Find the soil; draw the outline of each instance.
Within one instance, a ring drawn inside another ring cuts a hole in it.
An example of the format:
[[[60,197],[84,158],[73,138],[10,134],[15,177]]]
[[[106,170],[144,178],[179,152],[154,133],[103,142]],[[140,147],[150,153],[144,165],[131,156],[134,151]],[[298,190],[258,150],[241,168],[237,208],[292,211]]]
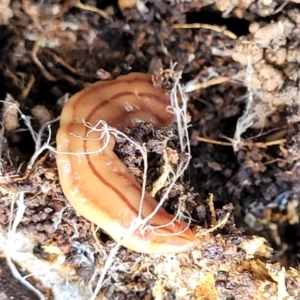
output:
[[[209,293],[211,299],[252,299],[251,294],[256,294],[256,299],[276,299],[281,272],[286,269],[285,282],[287,299],[298,299],[300,292],[298,265],[300,246],[300,186],[298,178],[300,171],[300,135],[299,80],[300,8],[299,1],[220,1],[216,0],[204,1],[105,1],[61,1],[1,0],[0,5],[0,79],[1,119],[1,141],[0,222],[3,232],[8,232],[17,213],[19,194],[24,194],[24,213],[18,228],[35,239],[33,253],[38,259],[51,262],[63,256],[65,266],[74,270],[74,282],[81,282],[94,288],[107,257],[114,245],[109,236],[78,215],[65,198],[60,186],[55,161],[55,153],[43,151],[31,169],[27,169],[37,146],[36,134],[44,124],[59,117],[65,99],[93,82],[111,79],[132,72],[152,72],[159,67],[167,69],[176,61],[175,71],[182,72],[181,82],[189,97],[188,108],[192,160],[183,179],[172,192],[164,207],[173,214],[185,194],[183,213],[191,218],[191,227],[203,236],[198,250],[190,254],[180,254],[176,259],[144,256],[122,247],[113,262],[124,267],[109,268],[99,299],[203,299],[204,294]],[[146,143],[149,154],[148,191],[160,172],[162,142],[168,140],[168,146],[174,153],[179,150],[176,127],[154,130],[148,123],[126,132],[131,138]],[[125,141],[120,139],[115,150],[140,181],[142,177],[143,165],[140,155]],[[40,143],[44,144],[51,133],[50,144],[55,147],[55,135],[60,123],[51,122],[51,131],[44,130]],[[198,270],[197,284],[184,286],[185,279],[194,277],[193,268]],[[248,246],[254,244],[257,251],[251,254]],[[49,293],[48,298],[61,299],[56,294]],[[226,217],[226,226],[217,225]],[[180,284],[172,274],[180,274]],[[257,277],[263,268],[264,278]],[[262,291],[262,280],[268,281]],[[49,250],[56,246],[60,252]],[[156,196],[159,200],[163,188]],[[215,227],[215,231],[202,232]],[[76,299],[89,299],[78,295]],[[160,272],[164,278],[158,280]]]

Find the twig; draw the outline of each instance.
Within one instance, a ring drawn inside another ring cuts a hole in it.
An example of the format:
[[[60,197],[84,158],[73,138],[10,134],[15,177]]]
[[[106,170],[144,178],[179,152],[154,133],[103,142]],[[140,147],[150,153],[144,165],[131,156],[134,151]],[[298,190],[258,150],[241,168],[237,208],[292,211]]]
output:
[[[173,25],[173,28],[182,29],[207,29],[215,31],[219,33],[222,33],[232,39],[237,39],[237,37],[235,34],[228,30],[219,26],[215,25],[206,24],[202,23],[195,23],[191,24],[177,24]]]
[[[84,10],[95,12],[99,14],[101,16],[106,19],[109,19],[109,17],[106,12],[102,10],[92,6],[84,4],[82,4],[80,0],[78,0],[75,5],[77,7]]]
[[[283,144],[288,140],[286,139],[279,139],[279,140],[264,142],[256,142],[248,141],[243,143],[242,146],[246,146],[250,147],[254,146],[260,148],[266,148],[270,146],[278,145]],[[213,144],[225,146],[231,146],[234,145],[230,142],[225,142],[212,139],[208,138],[200,137],[199,136],[195,138],[199,141],[208,143]]]
[[[47,54],[51,56],[52,56],[53,59],[58,63],[64,67],[69,71],[74,74],[78,74],[78,71],[74,68],[68,64],[60,57],[52,51],[50,49],[44,48],[42,51]]]
[[[198,235],[203,236],[201,235],[205,235],[214,231],[219,228],[222,228],[227,222],[230,216],[230,213],[228,212],[223,219],[214,226],[208,229],[205,229],[198,232]]]
[[[195,90],[208,88],[210,86],[220,84],[226,82],[227,82],[233,79],[233,77],[229,76],[224,76],[226,77],[221,77],[212,79],[206,82],[196,84],[195,86]]]
[[[235,79],[236,76],[224,76],[222,77],[214,78],[205,82],[196,82],[199,80],[195,79],[187,83],[184,88],[184,91],[188,93],[191,92],[198,90],[204,89],[214,85],[221,84],[225,82],[231,81],[231,80]]]
[[[27,97],[32,88],[32,87],[35,82],[35,78],[33,74],[31,74],[29,80],[26,85],[24,89],[23,88],[22,92],[20,96],[20,99],[23,100]]]
[[[46,69],[40,61],[37,56],[37,53],[39,49],[41,40],[42,40],[42,36],[40,36],[36,41],[34,45],[32,51],[31,49],[30,55],[35,64],[38,66],[42,73],[46,78],[46,79],[50,81],[54,81],[57,79],[51,75]]]
[[[199,137],[199,136],[195,138],[198,140],[198,141],[207,143],[219,145],[226,146],[232,146],[232,143],[230,142],[225,142],[212,139],[203,137]]]
[[[249,142],[243,143],[247,146],[251,147],[253,145],[259,148],[266,148],[270,146],[278,145],[283,144],[288,140],[286,139],[279,139],[279,140],[264,142]]]

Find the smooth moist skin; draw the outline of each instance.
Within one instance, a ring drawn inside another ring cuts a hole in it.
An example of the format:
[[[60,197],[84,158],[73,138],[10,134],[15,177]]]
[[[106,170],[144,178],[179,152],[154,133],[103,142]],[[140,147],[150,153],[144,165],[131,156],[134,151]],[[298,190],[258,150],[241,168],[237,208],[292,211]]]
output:
[[[166,126],[173,121],[173,115],[167,112],[167,108],[170,104],[169,95],[154,87],[149,74],[131,73],[111,81],[99,82],[92,85],[71,97],[65,105],[62,112],[59,130],[57,134],[57,163],[60,181],[64,194],[76,211],[90,221],[94,223],[109,234],[116,241],[120,241],[136,217],[137,217],[142,191],[141,187],[134,176],[113,151],[115,140],[112,135],[109,145],[102,152],[98,151],[106,140],[99,131],[93,131],[86,125],[95,126],[99,121],[103,120],[110,126],[120,130],[138,125],[142,121],[151,123],[156,127]],[[174,217],[167,212],[161,207],[147,225],[164,227],[151,230],[147,229],[142,235],[138,229],[129,237],[125,239],[122,245],[138,252],[147,253],[176,253],[191,250],[198,244],[198,240],[185,222],[177,220],[173,221]],[[157,207],[157,202],[147,193],[143,201],[142,214],[143,218],[147,217]],[[77,153],[85,153],[87,154],[73,155]]]

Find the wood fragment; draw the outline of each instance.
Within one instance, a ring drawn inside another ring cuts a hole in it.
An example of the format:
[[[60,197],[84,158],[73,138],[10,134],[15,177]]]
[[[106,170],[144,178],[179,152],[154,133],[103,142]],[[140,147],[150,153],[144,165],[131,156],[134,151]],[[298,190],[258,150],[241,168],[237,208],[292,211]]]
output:
[[[288,140],[284,139],[279,139],[279,140],[264,142],[256,142],[248,141],[243,143],[242,145],[245,146],[250,147],[254,146],[260,148],[266,148],[270,146],[279,145],[283,144]],[[224,146],[232,146],[232,144],[233,143],[229,142],[220,141],[208,138],[198,136],[196,139],[201,142],[209,143]]]

